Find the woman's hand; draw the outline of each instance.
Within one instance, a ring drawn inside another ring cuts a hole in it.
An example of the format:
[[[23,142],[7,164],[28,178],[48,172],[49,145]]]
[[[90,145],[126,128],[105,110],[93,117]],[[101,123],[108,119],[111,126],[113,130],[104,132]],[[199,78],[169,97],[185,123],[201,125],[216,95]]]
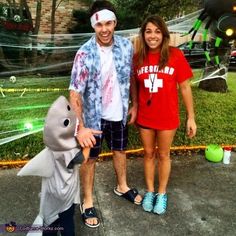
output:
[[[186,127],[186,131],[187,135],[189,138],[193,138],[196,134],[197,128],[195,121],[196,120],[192,118],[188,118],[187,120]]]

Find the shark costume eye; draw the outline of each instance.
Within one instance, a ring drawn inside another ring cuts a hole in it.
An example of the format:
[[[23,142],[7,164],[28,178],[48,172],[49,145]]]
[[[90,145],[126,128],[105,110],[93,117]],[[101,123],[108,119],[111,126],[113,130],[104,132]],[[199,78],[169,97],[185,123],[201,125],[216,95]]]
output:
[[[70,118],[69,120],[68,118],[64,120],[64,126],[67,127],[70,123]]]
[[[69,105],[67,105],[67,110],[70,111],[71,109]]]

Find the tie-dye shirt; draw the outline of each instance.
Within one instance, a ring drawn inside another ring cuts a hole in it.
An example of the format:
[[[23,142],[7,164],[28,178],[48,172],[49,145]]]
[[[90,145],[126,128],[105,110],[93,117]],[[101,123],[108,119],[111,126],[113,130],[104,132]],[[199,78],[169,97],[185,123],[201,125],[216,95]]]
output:
[[[73,90],[81,94],[82,99],[83,103],[83,110],[84,120],[85,126],[91,128],[96,129],[100,129],[101,125],[102,105],[102,80],[101,75],[100,56],[99,51],[97,45],[95,36],[94,36],[84,44],[78,51],[75,57],[71,75],[71,80],[69,88],[71,90]],[[119,83],[123,106],[123,124],[125,125],[127,121],[128,106],[129,98],[129,93],[131,70],[131,65],[132,61],[133,51],[132,43],[126,38],[114,34],[114,41],[112,50],[114,59],[115,66],[117,74],[117,78]]]

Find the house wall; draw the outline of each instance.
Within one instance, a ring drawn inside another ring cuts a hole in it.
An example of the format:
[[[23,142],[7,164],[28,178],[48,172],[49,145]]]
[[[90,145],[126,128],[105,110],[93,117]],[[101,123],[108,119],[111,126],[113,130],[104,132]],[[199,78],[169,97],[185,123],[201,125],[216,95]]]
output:
[[[182,36],[182,34],[178,33],[170,33],[170,45],[176,47],[181,44],[189,41],[190,39],[191,41],[191,35]],[[136,51],[138,49],[139,45],[139,40],[138,36],[134,36],[131,40],[133,43],[134,47],[134,51]],[[197,34],[195,38],[193,39],[196,41],[202,41],[203,39],[202,40],[202,36],[201,34]]]
[[[61,0],[60,4],[56,11],[55,18],[55,34],[59,34],[68,33],[68,29],[71,28],[72,25],[77,23],[73,21],[73,10],[76,9],[81,9],[85,8],[86,10],[86,6],[81,3],[80,4],[78,0]],[[51,22],[51,10],[52,0],[41,0],[42,2],[42,7],[41,14],[42,12],[39,34],[50,34]],[[190,40],[191,39],[191,35],[186,36],[182,37],[180,34],[176,33],[172,33],[171,35],[170,42],[171,45],[176,46],[180,44]],[[34,22],[35,21],[36,13],[36,9],[37,1],[35,0],[27,0],[32,16]],[[195,40],[201,41],[202,39],[201,35],[196,35]],[[7,5],[7,0],[0,0],[2,3],[6,3]],[[20,0],[15,0],[17,4],[18,2],[19,4]],[[60,2],[60,0],[57,0],[57,2]]]
[[[191,34],[184,36],[182,35],[184,34],[176,33],[170,33],[170,45],[173,46],[177,46],[181,44],[191,40],[192,35]],[[202,34],[196,34],[195,39],[194,37],[194,41],[202,41],[203,39]]]
[[[77,0],[62,0],[59,6],[56,11],[55,18],[55,33],[58,34],[68,33],[68,28],[70,28],[73,23],[73,11],[74,9],[78,9],[85,8],[86,6],[82,4]],[[39,32],[41,34],[49,34],[50,32],[51,20],[51,15],[52,1],[50,0],[42,0],[41,20]],[[27,0],[28,5],[30,9],[32,16],[33,20],[35,22],[37,1],[35,0]],[[7,0],[1,0],[2,3],[6,3],[7,5]],[[20,2],[20,0],[16,0],[16,4]],[[60,2],[59,0],[56,2]]]

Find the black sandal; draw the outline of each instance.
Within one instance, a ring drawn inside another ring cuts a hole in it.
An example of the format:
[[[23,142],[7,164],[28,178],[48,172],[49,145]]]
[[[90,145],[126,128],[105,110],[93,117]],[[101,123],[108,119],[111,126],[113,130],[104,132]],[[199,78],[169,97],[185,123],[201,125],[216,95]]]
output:
[[[80,204],[81,218],[82,216],[83,223],[87,226],[91,228],[95,228],[99,226],[100,224],[100,222],[96,212],[96,209],[93,207],[85,209],[83,209],[83,204]],[[87,219],[91,219],[89,218],[97,218],[97,224],[90,224],[86,222]]]
[[[141,205],[141,202],[143,201],[138,202],[140,201],[135,201],[136,196],[139,194],[137,190],[138,189],[133,188],[124,193],[119,192],[116,187],[115,189],[114,187],[114,193],[118,196],[122,197],[133,203],[137,205]]]

